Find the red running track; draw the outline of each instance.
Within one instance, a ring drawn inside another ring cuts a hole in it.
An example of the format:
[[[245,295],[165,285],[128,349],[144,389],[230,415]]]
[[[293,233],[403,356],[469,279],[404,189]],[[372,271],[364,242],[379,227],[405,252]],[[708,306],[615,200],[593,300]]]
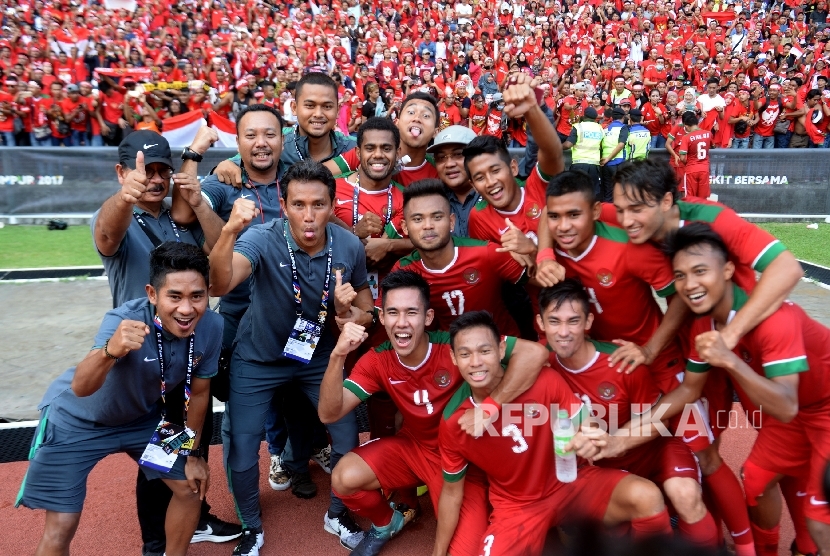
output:
[[[107,457],[94,469],[89,478],[87,499],[80,526],[72,545],[72,554],[81,556],[140,555],[141,543],[134,498],[135,463],[124,454]],[[312,465],[312,477],[319,487],[318,496],[310,500],[301,500],[293,496],[290,491],[276,492],[269,487],[267,479],[269,458],[263,443],[260,462],[262,502],[265,527],[265,545],[260,553],[264,556],[285,556],[349,555],[334,536],[324,532],[322,525],[323,514],[327,510],[329,477],[317,465]],[[14,507],[14,501],[27,466],[26,462],[0,464],[0,555],[32,555],[43,532],[44,512]],[[422,517],[389,543],[383,552],[384,556],[427,554],[431,551],[436,525],[433,508],[427,495],[421,499]],[[214,513],[223,519],[237,521],[222,467],[221,446],[212,446],[211,453],[212,482],[209,498]],[[724,459],[737,472],[749,452],[756,433],[748,427],[741,416],[736,427],[725,433],[721,449]],[[230,556],[234,544],[200,543],[191,547],[190,554],[196,556]],[[787,556],[794,535],[789,515],[782,520],[780,556]],[[736,403],[737,413],[743,415]]]

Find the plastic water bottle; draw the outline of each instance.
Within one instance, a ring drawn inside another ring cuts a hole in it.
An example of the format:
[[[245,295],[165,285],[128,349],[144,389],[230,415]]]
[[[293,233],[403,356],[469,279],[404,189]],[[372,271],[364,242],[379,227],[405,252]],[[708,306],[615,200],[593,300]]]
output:
[[[564,483],[570,483],[577,479],[577,468],[576,455],[574,451],[565,452],[565,447],[573,438],[575,434],[573,426],[569,418],[567,410],[559,410],[558,419],[554,433],[554,444],[556,475],[558,480]]]

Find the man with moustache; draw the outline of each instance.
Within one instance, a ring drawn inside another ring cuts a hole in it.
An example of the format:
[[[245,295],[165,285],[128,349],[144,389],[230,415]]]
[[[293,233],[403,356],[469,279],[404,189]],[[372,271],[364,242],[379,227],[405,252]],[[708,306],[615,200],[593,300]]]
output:
[[[451,212],[455,219],[452,235],[459,237],[468,237],[468,227],[469,215],[478,198],[478,194],[474,191],[464,164],[463,150],[477,135],[466,126],[452,125],[440,131],[436,137],[433,145],[428,148],[427,152],[432,155],[436,171],[445,188],[445,195],[449,202]]]

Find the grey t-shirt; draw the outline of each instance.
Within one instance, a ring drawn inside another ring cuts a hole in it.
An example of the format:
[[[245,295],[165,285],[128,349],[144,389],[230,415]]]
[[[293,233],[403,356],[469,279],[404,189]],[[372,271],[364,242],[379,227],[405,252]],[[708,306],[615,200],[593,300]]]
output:
[[[51,383],[38,408],[50,406],[49,419],[55,423],[73,427],[87,427],[91,424],[117,426],[129,423],[160,409],[161,379],[156,331],[153,319],[156,310],[146,297],[130,301],[106,313],[95,339],[92,349],[102,348],[123,320],[133,320],[145,323],[151,328],[140,349],[130,352],[115,363],[107,375],[102,387],[90,396],[77,397],[71,387],[76,368],[70,368]],[[193,377],[210,378],[217,373],[223,326],[222,316],[207,310],[195,328]],[[189,338],[180,339],[164,333],[163,344],[166,391],[170,392],[185,379],[188,357]]]
[[[297,317],[292,280],[291,262],[283,231],[284,219],[278,219],[267,223],[250,227],[246,234],[237,240],[234,250],[247,258],[252,264],[250,306],[242,320],[236,340],[236,353],[245,360],[263,362],[289,361],[296,364],[294,360],[283,357],[283,350]],[[356,291],[367,287],[367,276],[365,250],[359,239],[348,231],[332,224],[327,224],[327,247],[312,257],[297,247],[289,231],[288,237],[294,250],[304,318],[317,323],[325,279],[328,251],[328,240],[332,241],[332,273],[329,283],[326,325],[320,341],[314,352],[313,360],[327,359],[336,342],[334,311],[335,270],[341,268],[344,283],[349,281]]]
[[[96,222],[100,212],[100,208],[93,216],[90,224],[93,236],[93,242],[106,270],[113,299],[113,307],[118,307],[130,300],[147,297],[145,287],[149,282],[149,265],[150,253],[155,246],[134,216],[122,241],[114,255],[110,256],[102,255],[95,244],[94,233]],[[169,206],[166,201],[158,219],[136,206],[132,212],[139,215],[151,231],[161,242],[170,241],[180,241],[201,247],[205,240],[197,222],[185,227],[174,225],[169,212]]]

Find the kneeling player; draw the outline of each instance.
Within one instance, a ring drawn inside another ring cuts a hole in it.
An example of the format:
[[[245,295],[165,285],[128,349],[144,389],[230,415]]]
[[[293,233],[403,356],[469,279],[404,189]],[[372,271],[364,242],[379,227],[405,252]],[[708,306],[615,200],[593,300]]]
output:
[[[596,520],[610,526],[630,521],[635,535],[670,533],[669,518],[659,489],[650,481],[616,469],[604,469],[585,464],[579,467],[576,481],[563,483],[556,479],[551,423],[555,422],[557,408],[566,409],[577,423],[585,413],[584,406],[558,374],[545,368],[532,387],[503,408],[478,438],[464,434],[457,423],[467,410],[486,404],[504,376],[500,361],[505,351],[505,344],[500,342],[497,327],[488,312],[466,312],[450,326],[452,357],[465,381],[445,410],[439,437],[445,481],[439,503],[437,537],[433,556],[444,556],[462,510],[468,464],[473,464],[485,472],[489,481],[489,499],[493,507],[488,528],[482,540],[483,555],[529,555],[541,554],[548,529],[567,521]]]
[[[585,338],[593,322],[588,295],[580,282],[574,279],[567,279],[553,287],[543,289],[539,298],[541,313],[537,323],[545,333],[551,354],[549,363],[565,380],[571,390],[579,395],[583,401],[593,407],[592,414],[603,409],[610,427],[616,427],[615,418],[624,424],[639,413],[648,409],[660,399],[660,393],[647,371],[642,369],[630,374],[621,374],[609,365],[609,356],[617,348],[612,344],[605,344]],[[623,456],[600,461],[598,465],[626,470],[651,480],[660,485],[680,518],[679,529],[689,540],[701,545],[715,545],[717,541],[717,530],[712,517],[703,503],[699,469],[693,454],[680,438],[668,436],[656,439],[647,446],[634,450]]]
[[[334,349],[321,386],[319,412],[323,423],[335,421],[377,392],[387,392],[404,417],[403,425],[397,434],[364,444],[343,457],[332,472],[332,488],[353,513],[369,518],[373,526],[352,554],[361,556],[378,554],[382,546],[405,525],[412,513],[392,509],[381,492],[427,484],[435,508],[442,488],[441,467],[437,436],[442,412],[457,388],[463,381],[450,356],[449,336],[445,333],[427,333],[425,329],[433,321],[434,311],[429,306],[430,288],[424,278],[410,271],[394,271],[381,282],[382,306],[380,320],[390,339],[359,359],[347,380],[343,382],[343,365],[348,354],[368,338],[365,329],[352,323],[346,324]],[[499,389],[491,394],[494,402],[507,403],[533,384],[547,358],[544,348],[536,343],[507,337],[507,373]],[[460,525],[451,545],[453,556],[478,555],[479,542],[486,527],[486,498],[483,475],[468,489]],[[473,416],[471,411],[461,423],[465,430],[472,431]]]

